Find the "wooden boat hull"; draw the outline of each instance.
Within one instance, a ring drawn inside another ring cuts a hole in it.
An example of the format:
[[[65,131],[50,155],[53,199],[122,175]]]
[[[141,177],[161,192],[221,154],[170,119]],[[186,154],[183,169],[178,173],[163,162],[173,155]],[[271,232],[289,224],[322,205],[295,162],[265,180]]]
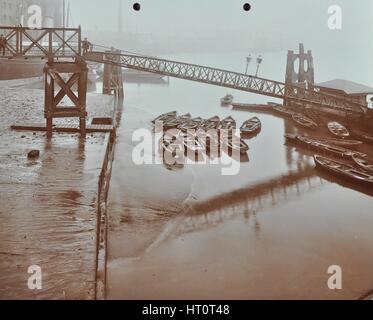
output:
[[[260,119],[256,117],[254,117],[244,122],[240,129],[242,137],[248,137],[253,136],[259,133],[260,132],[262,127]]]
[[[222,145],[226,147],[225,150],[228,150],[229,153],[234,153],[234,151],[236,151],[240,153],[242,155],[246,155],[249,150],[249,146],[241,139],[237,140],[239,139],[228,138],[227,140],[222,142]],[[235,141],[238,140],[239,142]]]
[[[319,127],[318,126],[314,121],[309,118],[302,115],[294,114],[292,117],[293,121],[298,125],[306,129],[315,130]]]
[[[365,157],[366,155],[357,151],[345,148],[338,146],[332,145],[316,139],[304,136],[298,135],[296,137],[290,135],[286,136],[288,141],[304,147],[308,149],[314,150],[320,153],[329,155],[344,159],[351,160],[354,154],[360,155],[361,157]]]
[[[363,142],[358,140],[337,139],[326,139],[324,140],[319,140],[326,143],[339,146],[346,147],[351,147],[358,146],[363,144]]]
[[[234,97],[232,95],[228,95],[224,97],[219,101],[221,101],[221,105],[225,105],[229,106],[230,105],[233,103]]]
[[[373,186],[373,176],[367,172],[359,168],[356,168],[352,165],[341,162],[332,159],[326,158],[318,155],[314,155],[314,160],[317,167],[329,173],[334,175],[348,180],[352,182],[368,186]]]
[[[363,135],[362,134],[362,139],[367,142],[370,143],[372,143],[373,145],[373,136]]]
[[[328,123],[328,128],[331,134],[332,134],[335,136],[341,137],[342,138],[346,138],[350,136],[350,134],[349,132],[344,126],[337,122],[332,122]]]
[[[356,154],[355,153],[352,157],[353,161],[362,169],[370,173],[371,174],[373,174],[373,160],[371,160],[367,157],[362,157]]]
[[[154,124],[157,122],[164,122],[172,120],[170,119],[175,119],[177,115],[177,112],[175,111],[171,111],[173,112],[170,112],[163,114],[159,116],[153,120],[152,121],[153,125]]]

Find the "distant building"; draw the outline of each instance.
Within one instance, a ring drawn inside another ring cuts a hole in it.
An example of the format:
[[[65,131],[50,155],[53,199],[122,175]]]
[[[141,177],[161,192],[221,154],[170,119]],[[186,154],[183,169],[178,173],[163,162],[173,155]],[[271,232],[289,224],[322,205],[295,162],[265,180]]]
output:
[[[41,10],[42,18],[42,27],[61,27],[63,14],[62,13],[62,0],[0,0],[0,25],[7,25],[11,26],[18,25],[22,24],[23,26],[27,26],[27,20],[31,17],[33,13],[30,9],[32,5],[36,5],[40,6]]]
[[[321,92],[330,93],[328,94],[338,95],[346,97],[351,97],[355,99],[363,105],[371,107],[371,98],[373,94],[373,88],[365,85],[346,80],[340,79],[335,79],[333,80],[324,82],[317,84],[317,86]]]

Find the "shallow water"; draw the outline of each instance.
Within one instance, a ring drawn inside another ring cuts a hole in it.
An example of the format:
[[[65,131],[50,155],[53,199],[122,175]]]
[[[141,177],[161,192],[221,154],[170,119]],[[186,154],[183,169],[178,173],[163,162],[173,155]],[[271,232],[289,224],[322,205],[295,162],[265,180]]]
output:
[[[171,78],[169,85],[126,84],[125,110],[120,128],[111,188],[109,211],[111,223],[109,235],[108,298],[143,298],[162,299],[187,298],[191,299],[256,298],[337,299],[358,298],[373,289],[373,254],[370,247],[373,240],[371,228],[373,222],[371,190],[351,187],[314,169],[312,154],[285,145],[284,134],[299,131],[291,122],[272,115],[231,110],[220,106],[220,97],[232,92],[236,102],[263,103],[272,100],[264,97]],[[239,175],[223,177],[220,165],[187,165],[183,170],[169,171],[161,165],[134,166],[130,155],[135,144],[130,139],[136,128],[151,128],[150,120],[159,114],[177,109],[180,114],[190,112],[194,117],[233,116],[239,124],[256,114],[262,121],[263,129],[259,136],[248,141],[250,161],[241,163]],[[216,66],[238,71],[245,55],[210,55],[174,56],[173,59]],[[263,74],[268,78],[281,79],[286,53],[271,53],[264,56]],[[328,268],[332,265],[340,265],[343,271],[343,291],[332,291],[327,288]],[[338,68],[326,55],[319,57],[322,65],[328,61],[329,69],[322,68],[324,80],[330,79]],[[355,76],[354,80],[363,82],[368,79],[365,73],[358,74],[348,69],[345,76]],[[371,153],[373,148],[364,145],[363,151]]]

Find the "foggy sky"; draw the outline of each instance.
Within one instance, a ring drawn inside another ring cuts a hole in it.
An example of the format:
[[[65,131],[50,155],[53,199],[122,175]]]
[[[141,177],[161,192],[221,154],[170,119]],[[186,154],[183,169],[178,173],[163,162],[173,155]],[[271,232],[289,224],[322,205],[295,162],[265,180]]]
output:
[[[136,0],[141,4],[142,8],[140,12],[136,12],[131,8],[135,0],[122,0],[123,12],[123,26],[125,31],[162,35],[192,36],[196,35],[209,36],[216,36],[223,32],[244,38],[244,34],[257,34],[273,39],[280,37],[293,40],[303,38],[326,40],[330,38],[343,40],[347,38],[356,41],[356,39],[362,40],[371,35],[373,30],[372,23],[373,1],[369,0],[352,1],[348,0],[227,0]],[[84,30],[118,31],[118,0],[71,0],[71,22],[75,25],[81,24]],[[343,12],[343,31],[330,31],[327,27],[328,7],[333,4],[341,5]],[[252,5],[252,11],[246,12],[241,8],[246,1]]]

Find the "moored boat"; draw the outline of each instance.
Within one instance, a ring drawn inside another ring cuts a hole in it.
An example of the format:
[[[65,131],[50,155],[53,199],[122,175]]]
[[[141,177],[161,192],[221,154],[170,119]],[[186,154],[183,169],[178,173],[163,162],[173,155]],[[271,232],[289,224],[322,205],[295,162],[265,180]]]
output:
[[[364,158],[366,155],[357,151],[330,144],[310,137],[299,135],[294,136],[288,135],[286,137],[289,142],[295,143],[304,147],[310,149],[317,151],[318,153],[322,153],[349,160],[352,160],[352,155],[355,154],[359,155]]]
[[[332,174],[349,180],[357,183],[366,185],[373,186],[373,175],[366,171],[358,167],[355,167],[349,164],[338,161],[320,156],[318,154],[314,156],[315,163],[317,167],[326,171]]]
[[[363,135],[361,136],[363,140],[369,143],[373,143],[373,136],[365,135]]]
[[[203,143],[199,141],[198,137],[195,135],[186,135],[184,141],[185,152],[188,157],[192,157],[193,159],[191,160],[197,160],[201,158],[205,153],[206,149]]]
[[[189,122],[191,118],[191,115],[189,114],[184,114],[186,115],[182,115],[176,118],[170,118],[170,120],[168,120],[164,121],[163,125],[165,130],[167,130],[179,127],[181,125],[186,122]]]
[[[352,158],[357,165],[361,168],[372,174],[373,174],[373,160],[369,159],[366,155],[366,157],[364,157],[358,154],[354,154],[353,153]]]
[[[157,122],[161,122],[170,121],[171,119],[175,119],[177,115],[177,113],[176,111],[172,111],[167,113],[166,113],[159,116],[153,120],[152,121],[153,125],[154,124]]]
[[[227,95],[221,99],[221,104],[224,105],[231,105],[233,103],[234,97],[231,95],[229,94]]]
[[[216,131],[219,127],[220,123],[220,118],[218,116],[214,116],[205,121],[204,122],[202,126],[203,129],[207,131],[208,130],[215,129]]]
[[[242,136],[245,137],[251,136],[256,134],[260,131],[262,126],[261,123],[260,119],[258,117],[254,117],[248,120],[243,123],[240,129],[241,133]]]
[[[243,155],[248,153],[247,152],[249,151],[249,147],[246,142],[241,139],[238,137],[227,137],[229,138],[225,140],[220,143],[227,148],[229,153],[233,153],[236,151]],[[226,151],[226,149],[223,148],[223,151]]]
[[[236,128],[236,121],[230,116],[221,121],[219,125],[219,130],[232,130]]]
[[[194,130],[198,129],[198,128],[200,125],[200,123],[192,120],[188,121],[187,121],[180,124],[177,128],[183,131]]]
[[[295,114],[291,116],[293,117],[292,118],[295,123],[307,129],[316,130],[318,127],[318,125],[311,119],[303,115],[299,114]]]
[[[350,135],[349,131],[343,125],[339,123],[334,121],[335,122],[329,122],[328,124],[328,128],[331,133],[336,136],[343,138],[349,137]]]
[[[286,142],[297,143],[299,142],[298,137],[300,135],[294,134],[285,134],[284,136],[286,140]]]
[[[320,139],[320,141],[330,144],[340,146],[352,147],[362,145],[363,143],[362,141],[349,139]]]

